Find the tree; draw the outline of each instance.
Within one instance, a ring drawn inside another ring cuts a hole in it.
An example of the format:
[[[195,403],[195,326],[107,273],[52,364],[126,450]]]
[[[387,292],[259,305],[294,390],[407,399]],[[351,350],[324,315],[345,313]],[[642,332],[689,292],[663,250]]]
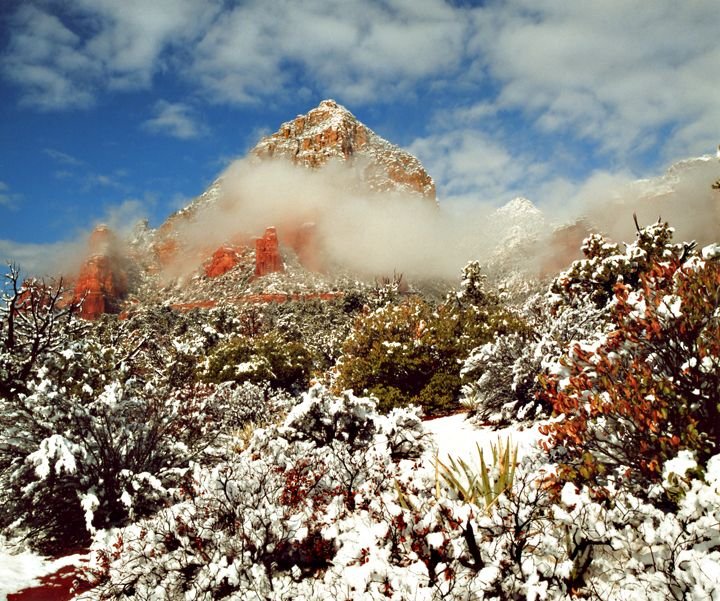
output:
[[[82,328],[81,324],[73,318],[78,306],[67,301],[63,280],[48,282],[27,279],[20,284],[20,269],[11,263],[4,277],[5,281],[0,309],[0,396],[5,397],[27,392],[27,381],[44,356],[58,352],[66,338]]]
[[[703,461],[720,448],[720,267],[715,260],[702,261],[696,252],[689,257],[682,255],[656,257],[646,266],[635,289],[622,282],[617,283],[611,316],[613,329],[593,344],[575,343],[561,362],[557,372],[545,380],[545,395],[557,414],[565,414],[565,419],[545,427],[552,445],[563,448],[561,475],[564,479],[602,484],[609,475],[619,475],[640,490],[660,478],[663,463],[683,449],[691,449]]]
[[[523,326],[517,317],[502,307],[496,295],[485,290],[478,263],[473,262],[464,270],[460,293],[449,294],[444,303],[434,306],[417,296],[411,296],[359,317],[343,348],[343,354],[338,364],[337,389],[351,389],[377,396],[381,410],[413,403],[421,405],[429,414],[441,414],[455,409],[461,386],[460,370],[462,363],[473,349],[492,340],[494,335],[518,330]]]

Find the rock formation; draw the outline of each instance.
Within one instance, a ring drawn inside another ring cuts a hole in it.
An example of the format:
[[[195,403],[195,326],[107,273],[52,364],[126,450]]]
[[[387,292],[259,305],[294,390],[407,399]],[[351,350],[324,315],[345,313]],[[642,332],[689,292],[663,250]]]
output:
[[[204,269],[205,275],[210,278],[218,277],[226,273],[240,263],[243,253],[243,248],[235,246],[222,246],[215,251],[209,261],[205,264]]]
[[[256,239],[255,243],[256,247],[255,270],[255,277],[261,277],[273,273],[284,271],[284,266],[279,251],[279,246],[276,227],[268,227],[263,237]]]
[[[349,162],[360,170],[361,179],[373,190],[384,192],[408,192],[421,195],[434,202],[436,198],[435,184],[417,158],[385,140],[357,120],[353,114],[333,100],[323,100],[318,107],[283,124],[277,132],[262,139],[251,152],[256,156],[265,159],[281,157],[311,168],[320,167],[332,159]]]
[[[122,266],[122,258],[118,251],[116,238],[107,226],[100,225],[91,233],[88,244],[89,248],[89,255],[81,268],[76,281],[72,302],[81,303],[79,315],[86,319],[95,319],[105,313],[120,313],[120,302],[127,292],[127,276]]]

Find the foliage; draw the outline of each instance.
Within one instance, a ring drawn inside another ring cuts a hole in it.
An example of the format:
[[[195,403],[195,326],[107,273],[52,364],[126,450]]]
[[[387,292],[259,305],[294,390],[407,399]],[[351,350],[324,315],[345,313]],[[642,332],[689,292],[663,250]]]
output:
[[[515,470],[517,463],[517,446],[512,448],[511,440],[504,444],[500,441],[496,444],[491,444],[492,464],[488,467],[485,462],[483,449],[477,444],[478,461],[475,466],[471,466],[461,458],[449,457],[447,464],[436,458],[439,475],[461,500],[488,509],[503,493],[512,488]]]
[[[269,305],[264,310],[264,320],[267,324],[266,331],[274,331],[286,340],[303,343],[313,357],[314,371],[321,372],[330,369],[340,356],[342,345],[351,330],[353,318],[362,308],[367,298],[360,290],[350,289],[341,298],[330,300],[308,300]]]
[[[16,265],[11,265],[4,277],[3,293],[0,302],[0,396],[4,397],[28,392],[27,383],[30,377],[46,357],[56,355],[61,349],[63,337],[77,332],[83,328],[73,315],[77,307],[72,303],[65,302],[64,298],[67,294],[62,280],[55,282],[31,280],[20,281],[20,272]]]
[[[462,388],[462,404],[470,409],[480,422],[497,424],[530,417],[535,418],[544,413],[545,409],[542,403],[538,402],[537,395],[540,389],[536,376],[540,370],[541,356],[536,352],[537,344],[536,336],[527,330],[498,336],[491,342],[474,349],[463,365],[461,375],[465,383]]]
[[[720,454],[707,461],[704,479],[688,477],[693,458],[665,465],[663,480],[650,491],[651,497],[681,487],[677,513],[665,513],[609,481],[609,496],[598,500],[588,487],[565,484],[555,499],[546,488],[541,456],[527,457],[518,464],[510,485],[482,510],[450,494],[435,495],[431,449],[423,444],[421,422],[410,412],[397,410],[385,418],[375,413],[372,401],[351,396],[334,397],[316,387],[293,409],[282,425],[257,432],[248,449],[218,470],[194,470],[187,499],[149,519],[127,527],[95,546],[94,578],[99,587],[83,596],[84,600],[116,598],[168,600],[183,597],[193,599],[263,600],[336,598],[359,600],[564,599],[570,598],[616,599],[620,590],[639,600],[711,598],[720,561],[720,508],[716,500],[720,485]],[[512,466],[508,450],[498,453]]]
[[[378,398],[381,410],[412,403],[421,405],[429,414],[440,414],[453,410],[460,391],[460,365],[473,348],[490,340],[495,334],[513,331],[521,327],[519,319],[503,309],[494,295],[481,291],[481,286],[476,281],[477,272],[473,269],[464,280],[462,291],[436,307],[416,296],[407,297],[396,303],[390,303],[359,318],[343,348],[343,354],[338,365],[336,388],[364,391]]]
[[[635,242],[622,250],[618,244],[609,242],[600,234],[592,234],[583,242],[582,251],[586,258],[574,262],[570,269],[558,276],[551,285],[551,291],[555,296],[555,303],[567,306],[576,306],[584,304],[588,300],[599,308],[605,307],[614,298],[614,291],[616,283],[623,283],[633,289],[638,285],[643,274],[647,273],[656,262],[676,258],[685,258],[694,247],[694,243],[672,244],[673,229],[667,223],[659,221],[653,225],[638,230]]]
[[[284,340],[275,331],[255,338],[239,336],[230,339],[213,350],[208,357],[207,362],[201,373],[202,380],[209,382],[251,382],[257,384],[266,382],[273,387],[297,391],[308,386],[314,358],[302,342]]]
[[[219,339],[218,331],[211,327],[215,314],[203,325],[203,342],[194,346],[180,342],[184,336],[196,337],[199,333],[181,316],[158,310],[138,314],[127,321],[105,321],[92,325],[79,323],[58,304],[61,288],[17,287],[12,292],[1,314],[0,329],[5,337],[0,356],[4,382],[0,394],[0,500],[4,509],[0,524],[7,534],[26,535],[34,547],[53,552],[85,543],[96,529],[119,525],[152,513],[176,497],[188,467],[197,460],[209,465],[221,458],[210,448],[219,436],[250,421],[267,422],[269,413],[277,410],[277,395],[265,387],[250,390],[175,380],[173,365],[181,355],[197,360],[210,338]],[[157,370],[163,364],[168,371]]]
[[[623,283],[616,284],[612,318],[613,330],[592,344],[576,343],[545,383],[546,395],[557,413],[565,415],[565,419],[546,428],[552,443],[564,449],[560,477],[573,481],[598,483],[617,471],[638,490],[659,479],[663,463],[684,448],[696,451],[703,460],[720,449],[720,329],[718,310],[720,295],[720,265],[714,261],[703,261],[697,256],[686,258],[670,255],[646,265],[635,290]]]
[[[33,544],[46,550],[54,550],[86,541],[95,528],[125,523],[127,519],[154,511],[173,495],[184,470],[192,459],[197,459],[216,435],[218,412],[214,411],[210,392],[195,386],[170,392],[113,369],[117,359],[113,350],[88,340],[69,344],[59,357],[47,360],[27,385],[28,392],[0,398],[0,420],[2,427],[0,442],[0,493],[5,511],[0,524],[30,531]]]
[[[97,578],[102,580],[94,594],[110,598],[124,593],[128,598],[176,598],[191,590],[194,598],[219,598],[234,594],[238,599],[263,598],[274,591],[286,598],[301,598],[291,592],[299,586],[313,587],[308,577],[329,569],[336,560],[344,565],[352,558],[337,556],[349,541],[345,532],[341,532],[343,519],[351,519],[360,508],[366,513],[379,491],[397,471],[398,463],[419,456],[424,450],[422,426],[415,412],[397,410],[387,417],[376,414],[373,402],[347,394],[336,398],[316,386],[293,408],[282,425],[257,431],[248,449],[214,471],[196,469],[191,490],[185,501],[123,532],[111,553],[99,548]]]

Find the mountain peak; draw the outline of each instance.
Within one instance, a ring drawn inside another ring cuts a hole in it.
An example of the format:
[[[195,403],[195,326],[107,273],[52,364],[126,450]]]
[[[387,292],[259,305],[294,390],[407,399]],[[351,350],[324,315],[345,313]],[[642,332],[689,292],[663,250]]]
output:
[[[333,99],[325,99],[319,103],[318,108],[336,109],[340,109],[344,110],[348,112],[346,108],[339,104]]]
[[[342,161],[359,169],[361,177],[371,190],[385,192],[408,192],[420,195],[435,201],[435,184],[417,158],[381,137],[358,120],[348,109],[331,99],[326,99],[305,114],[282,124],[276,133],[262,138],[251,152],[260,159],[282,158],[310,168],[317,168],[332,160]]]
[[[531,200],[524,197],[516,197],[508,202],[497,210],[497,213],[501,215],[511,216],[528,215],[533,215],[537,216],[542,214],[542,213]]]

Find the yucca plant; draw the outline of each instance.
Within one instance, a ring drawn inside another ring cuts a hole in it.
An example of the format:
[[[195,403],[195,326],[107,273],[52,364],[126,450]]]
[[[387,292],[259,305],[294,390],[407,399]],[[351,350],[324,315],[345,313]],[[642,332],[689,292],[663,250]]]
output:
[[[483,450],[476,442],[479,465],[471,465],[460,458],[448,457],[448,464],[436,457],[436,494],[439,494],[440,480],[442,479],[458,496],[463,501],[488,509],[499,497],[502,493],[511,488],[514,477],[518,450],[517,445],[513,446],[510,440],[505,443],[499,440],[497,444],[491,444],[492,462],[489,470],[485,462]]]

